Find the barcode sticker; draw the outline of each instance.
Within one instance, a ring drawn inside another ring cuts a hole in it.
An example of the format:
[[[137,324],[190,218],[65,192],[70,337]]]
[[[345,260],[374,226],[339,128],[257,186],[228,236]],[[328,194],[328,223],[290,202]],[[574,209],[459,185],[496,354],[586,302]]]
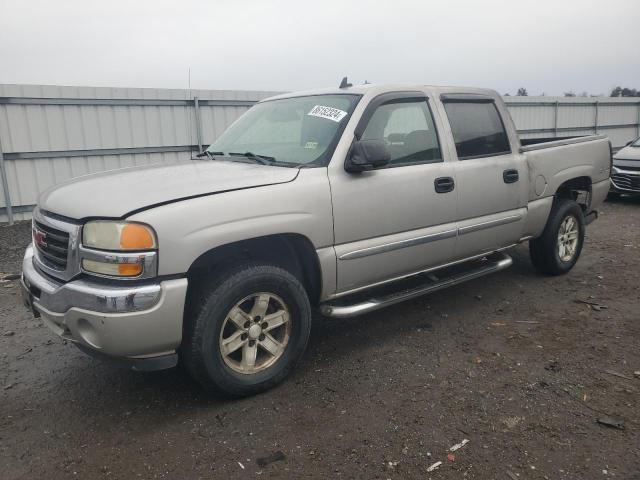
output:
[[[331,120],[336,122],[340,122],[347,114],[347,112],[342,110],[331,107],[316,105],[311,110],[307,115],[326,119]]]

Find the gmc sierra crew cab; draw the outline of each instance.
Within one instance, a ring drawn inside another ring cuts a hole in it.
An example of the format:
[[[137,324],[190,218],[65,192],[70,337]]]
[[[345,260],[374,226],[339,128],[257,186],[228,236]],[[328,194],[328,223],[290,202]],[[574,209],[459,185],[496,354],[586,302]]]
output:
[[[236,396],[256,393],[279,383],[299,360],[307,344],[314,310],[332,318],[359,315],[503,269],[512,264],[507,250],[528,240],[532,263],[547,275],[565,274],[578,262],[588,222],[593,220],[610,187],[611,145],[605,136],[520,140],[502,98],[494,90],[416,85],[354,86],[345,83],[339,88],[281,95],[257,103],[196,159],[115,170],[78,178],[44,192],[33,215],[33,244],[27,248],[23,264],[24,303],[54,331],[86,352],[142,370],[169,368],[181,362],[204,387]],[[389,309],[389,322],[399,321]]]

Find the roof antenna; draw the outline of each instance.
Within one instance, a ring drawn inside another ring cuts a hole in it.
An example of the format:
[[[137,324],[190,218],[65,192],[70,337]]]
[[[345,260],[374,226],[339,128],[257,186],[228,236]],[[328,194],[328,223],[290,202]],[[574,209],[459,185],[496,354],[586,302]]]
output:
[[[350,83],[348,83],[348,80],[346,76],[342,79],[342,80],[339,87],[341,89],[350,87],[354,86]]]

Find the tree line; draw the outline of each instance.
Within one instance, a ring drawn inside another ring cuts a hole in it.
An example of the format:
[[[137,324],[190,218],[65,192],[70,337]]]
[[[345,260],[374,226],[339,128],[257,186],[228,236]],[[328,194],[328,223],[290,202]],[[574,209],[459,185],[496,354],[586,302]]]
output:
[[[640,97],[640,89],[630,88],[617,86],[610,92],[609,97]],[[583,93],[577,94],[573,91],[564,92],[564,97],[587,97],[591,96],[594,97],[603,96],[601,95],[591,95],[586,91],[581,92]],[[527,96],[529,95],[526,88],[520,87],[517,91],[516,96]],[[510,96],[510,94],[506,92],[505,96]],[[540,96],[545,96],[544,92]]]

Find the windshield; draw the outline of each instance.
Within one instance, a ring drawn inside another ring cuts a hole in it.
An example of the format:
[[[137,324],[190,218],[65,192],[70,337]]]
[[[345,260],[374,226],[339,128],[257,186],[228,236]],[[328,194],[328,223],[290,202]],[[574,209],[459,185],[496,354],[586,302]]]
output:
[[[341,133],[358,101],[359,95],[337,94],[287,98],[260,103],[254,106],[242,116],[213,143],[206,149],[213,155],[222,155],[243,156],[247,158],[260,159],[265,163],[288,166],[319,166],[327,164]]]
[[[631,146],[636,147],[640,147],[640,138],[637,139],[631,143]]]

